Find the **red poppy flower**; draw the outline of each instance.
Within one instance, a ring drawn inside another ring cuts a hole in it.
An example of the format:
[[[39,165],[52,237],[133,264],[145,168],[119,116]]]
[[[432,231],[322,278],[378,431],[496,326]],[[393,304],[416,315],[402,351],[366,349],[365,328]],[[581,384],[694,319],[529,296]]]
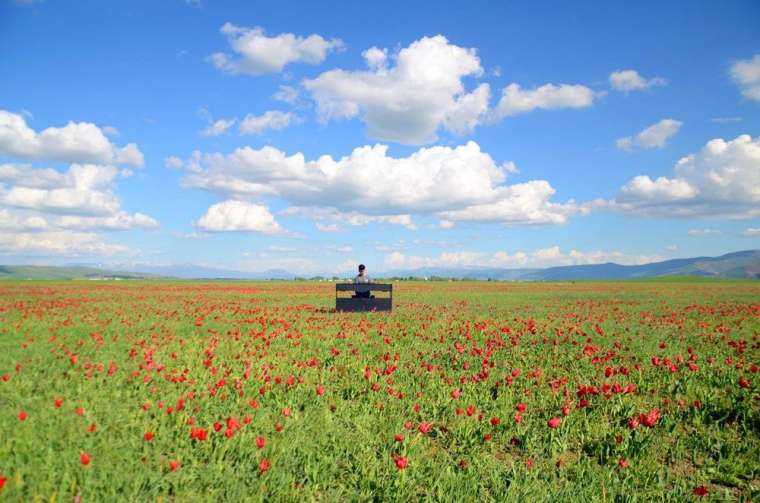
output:
[[[561,419],[557,417],[553,417],[547,421],[547,424],[550,428],[555,429],[559,427],[561,423]]]
[[[262,459],[259,465],[259,466],[261,473],[263,473],[269,470],[270,466],[270,462],[265,458],[266,459]]]
[[[179,462],[175,460],[171,460],[173,461],[170,461],[169,466],[171,471],[176,471],[179,466]]]
[[[261,436],[258,436],[255,440],[256,446],[260,449],[264,448],[265,444],[265,438]]]
[[[523,412],[526,410],[526,404],[524,403],[518,403],[516,407],[517,411],[522,413]]]
[[[154,433],[149,431],[145,433],[143,438],[144,438],[145,441],[152,441],[154,437]]]
[[[709,493],[708,489],[705,485],[701,485],[694,488],[693,493],[696,496],[702,497],[705,496]]]
[[[325,387],[321,385],[320,385],[316,387],[316,393],[319,397],[320,396],[324,395],[325,391]]]
[[[658,408],[654,408],[646,414],[640,414],[639,421],[649,428],[653,428],[659,421],[660,417],[660,413]]]
[[[403,456],[399,456],[395,458],[395,464],[399,470],[407,469],[408,465],[408,459]]]
[[[396,435],[395,433],[394,440],[397,442],[403,442],[405,438],[403,434],[399,433],[397,433]]]
[[[81,464],[86,466],[90,463],[91,459],[89,454],[83,451],[80,455],[80,460]]]
[[[629,466],[629,462],[624,458],[620,458],[618,462],[618,466],[623,469],[628,468]]]
[[[236,430],[240,428],[241,426],[240,422],[238,421],[236,417],[232,416],[227,419],[226,424],[228,429]]]
[[[26,411],[22,410],[18,413],[18,418],[20,421],[24,421],[28,418],[28,414]]]
[[[2,490],[7,480],[8,479],[4,476],[0,475],[0,490]]]

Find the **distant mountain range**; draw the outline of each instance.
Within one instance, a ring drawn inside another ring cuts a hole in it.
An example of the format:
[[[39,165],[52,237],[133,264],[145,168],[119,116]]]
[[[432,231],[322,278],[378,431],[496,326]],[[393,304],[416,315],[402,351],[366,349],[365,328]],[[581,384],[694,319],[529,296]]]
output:
[[[379,274],[379,276],[405,278],[409,277],[420,278],[439,278],[462,279],[491,280],[522,280],[530,274],[540,273],[541,269],[508,269],[485,267],[451,268],[425,267],[425,268],[392,270]]]
[[[188,264],[167,265],[161,266],[142,264],[120,265],[119,270],[124,270],[132,272],[146,273],[159,276],[187,279],[244,279],[257,280],[266,279],[289,280],[294,279],[297,275],[282,269],[271,269],[261,272],[239,271]]]
[[[261,272],[252,272],[238,271],[187,264],[160,266],[144,264],[126,264],[104,267],[88,264],[71,264],[63,267],[47,266],[0,266],[0,279],[93,279],[158,279],[162,278],[173,279],[237,279],[260,280],[268,279],[291,280],[297,276],[284,270],[274,269]]]
[[[702,277],[760,279],[760,250],[749,250],[726,254],[718,257],[701,257],[669,260],[640,265],[623,265],[612,263],[564,266],[541,269],[497,269],[491,268],[445,269],[431,268],[411,270],[391,271],[386,275],[400,277],[432,277],[486,279],[499,280],[537,281],[596,280],[628,279],[669,276],[698,276]]]
[[[548,268],[525,275],[520,279],[531,280],[547,280],[606,279],[628,279],[648,277],[673,276],[691,276],[731,278],[760,279],[760,250],[746,250],[727,254],[717,257],[701,257],[670,260],[640,265],[631,265],[625,266],[612,263]]]
[[[67,280],[78,279],[103,280],[108,279],[113,280],[117,279],[121,280],[126,279],[154,279],[160,277],[149,274],[132,272],[117,272],[94,267],[82,266],[66,266],[62,267],[54,266],[4,266],[0,265],[0,279],[41,280]]]
[[[681,276],[727,278],[760,279],[760,250],[749,250],[726,254],[718,257],[701,257],[670,260],[640,265],[622,265],[613,263],[565,266],[540,269],[507,269],[478,267],[462,268],[424,268],[409,270],[393,270],[374,275],[376,277],[477,279],[486,280],[545,281],[632,279],[652,277]],[[166,266],[158,266],[142,264],[121,265],[112,270],[86,265],[75,265],[63,267],[43,266],[0,266],[0,279],[147,279],[168,278],[191,279],[265,279],[292,280],[299,276],[285,270],[273,269],[261,272],[245,272],[186,264]]]

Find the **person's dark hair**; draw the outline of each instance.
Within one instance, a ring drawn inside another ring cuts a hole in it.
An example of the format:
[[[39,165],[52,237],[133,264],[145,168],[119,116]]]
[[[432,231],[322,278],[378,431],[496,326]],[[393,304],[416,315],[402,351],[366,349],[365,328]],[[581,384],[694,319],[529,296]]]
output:
[[[360,264],[358,267],[359,271],[362,271],[366,269],[365,265],[364,264]]]

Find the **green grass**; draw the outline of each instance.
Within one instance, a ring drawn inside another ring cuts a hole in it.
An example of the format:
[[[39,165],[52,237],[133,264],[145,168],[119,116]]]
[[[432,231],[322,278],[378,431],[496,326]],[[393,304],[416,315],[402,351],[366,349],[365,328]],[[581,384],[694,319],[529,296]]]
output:
[[[596,282],[560,283],[400,282],[394,285],[395,310],[389,314],[338,314],[330,312],[335,293],[330,283],[276,282],[149,282],[7,282],[0,285],[0,377],[0,434],[0,475],[8,478],[0,498],[12,501],[68,501],[80,494],[84,501],[314,500],[555,501],[682,501],[692,499],[695,487],[706,485],[709,499],[756,501],[760,495],[760,406],[757,369],[760,326],[760,286],[755,282]],[[582,386],[635,385],[636,392],[587,395],[588,406],[579,409]],[[658,407],[661,417],[656,425],[629,429],[629,420]],[[212,427],[233,417],[242,425],[229,438]],[[191,440],[188,419],[208,431],[208,441]],[[674,361],[677,371],[650,363],[653,356]],[[520,423],[515,421],[517,403],[527,404]],[[563,418],[556,430],[546,426],[551,417]],[[80,464],[81,451],[92,456],[89,466]],[[405,457],[409,465],[401,471],[393,460]],[[627,372],[605,377],[607,367]],[[183,398],[185,409],[167,413]],[[432,424],[428,433],[418,431],[423,421]],[[266,438],[264,449],[255,446],[258,435]],[[258,467],[265,458],[271,465],[265,473]],[[698,371],[687,366],[693,352]],[[30,415],[24,422],[17,419],[21,409]],[[156,435],[151,442],[142,438],[148,430]],[[169,461],[179,461],[179,469],[170,471]]]

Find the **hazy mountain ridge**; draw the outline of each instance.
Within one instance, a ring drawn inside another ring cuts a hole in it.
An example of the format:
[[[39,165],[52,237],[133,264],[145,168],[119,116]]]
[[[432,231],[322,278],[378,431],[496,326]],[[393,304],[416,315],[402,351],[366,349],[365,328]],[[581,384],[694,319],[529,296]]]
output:
[[[430,278],[435,277],[439,278],[491,280],[518,280],[530,274],[540,272],[540,269],[504,269],[488,267],[452,268],[441,268],[429,267],[410,270],[391,270],[374,276],[387,277],[401,277]]]
[[[760,250],[747,250],[727,254],[717,257],[701,257],[677,259],[640,265],[623,265],[612,263],[563,266],[540,269],[504,269],[488,267],[450,268],[422,268],[411,270],[393,270],[376,273],[372,277],[423,278],[439,278],[491,280],[544,281],[635,279],[639,278],[673,276],[689,276],[746,279],[760,279]],[[291,280],[301,276],[282,269],[272,269],[261,272],[238,271],[188,264],[159,266],[143,264],[115,265],[114,270],[86,265],[75,265],[62,267],[48,266],[0,266],[0,279],[146,279],[167,278],[190,279],[239,279],[260,280],[264,279]],[[325,278],[333,274],[323,274]]]
[[[156,279],[161,277],[146,273],[134,272],[115,271],[93,267],[83,266],[29,266],[25,265],[19,266],[4,266],[0,265],[0,279],[33,280],[74,280],[79,279],[83,280],[116,279],[122,280],[131,279]]]
[[[189,264],[162,265],[160,266],[144,264],[134,264],[132,265],[122,265],[120,269],[135,272],[141,272],[176,278],[187,279],[274,279],[286,280],[293,279],[298,276],[283,269],[270,269],[262,272],[240,271]]]
[[[557,280],[598,279],[629,279],[649,277],[672,276],[702,276],[724,278],[760,279],[760,250],[748,250],[726,254],[718,257],[701,257],[681,259],[675,259],[647,264],[626,266],[612,263],[555,267],[544,269],[520,278],[526,280],[542,280],[546,281]]]

